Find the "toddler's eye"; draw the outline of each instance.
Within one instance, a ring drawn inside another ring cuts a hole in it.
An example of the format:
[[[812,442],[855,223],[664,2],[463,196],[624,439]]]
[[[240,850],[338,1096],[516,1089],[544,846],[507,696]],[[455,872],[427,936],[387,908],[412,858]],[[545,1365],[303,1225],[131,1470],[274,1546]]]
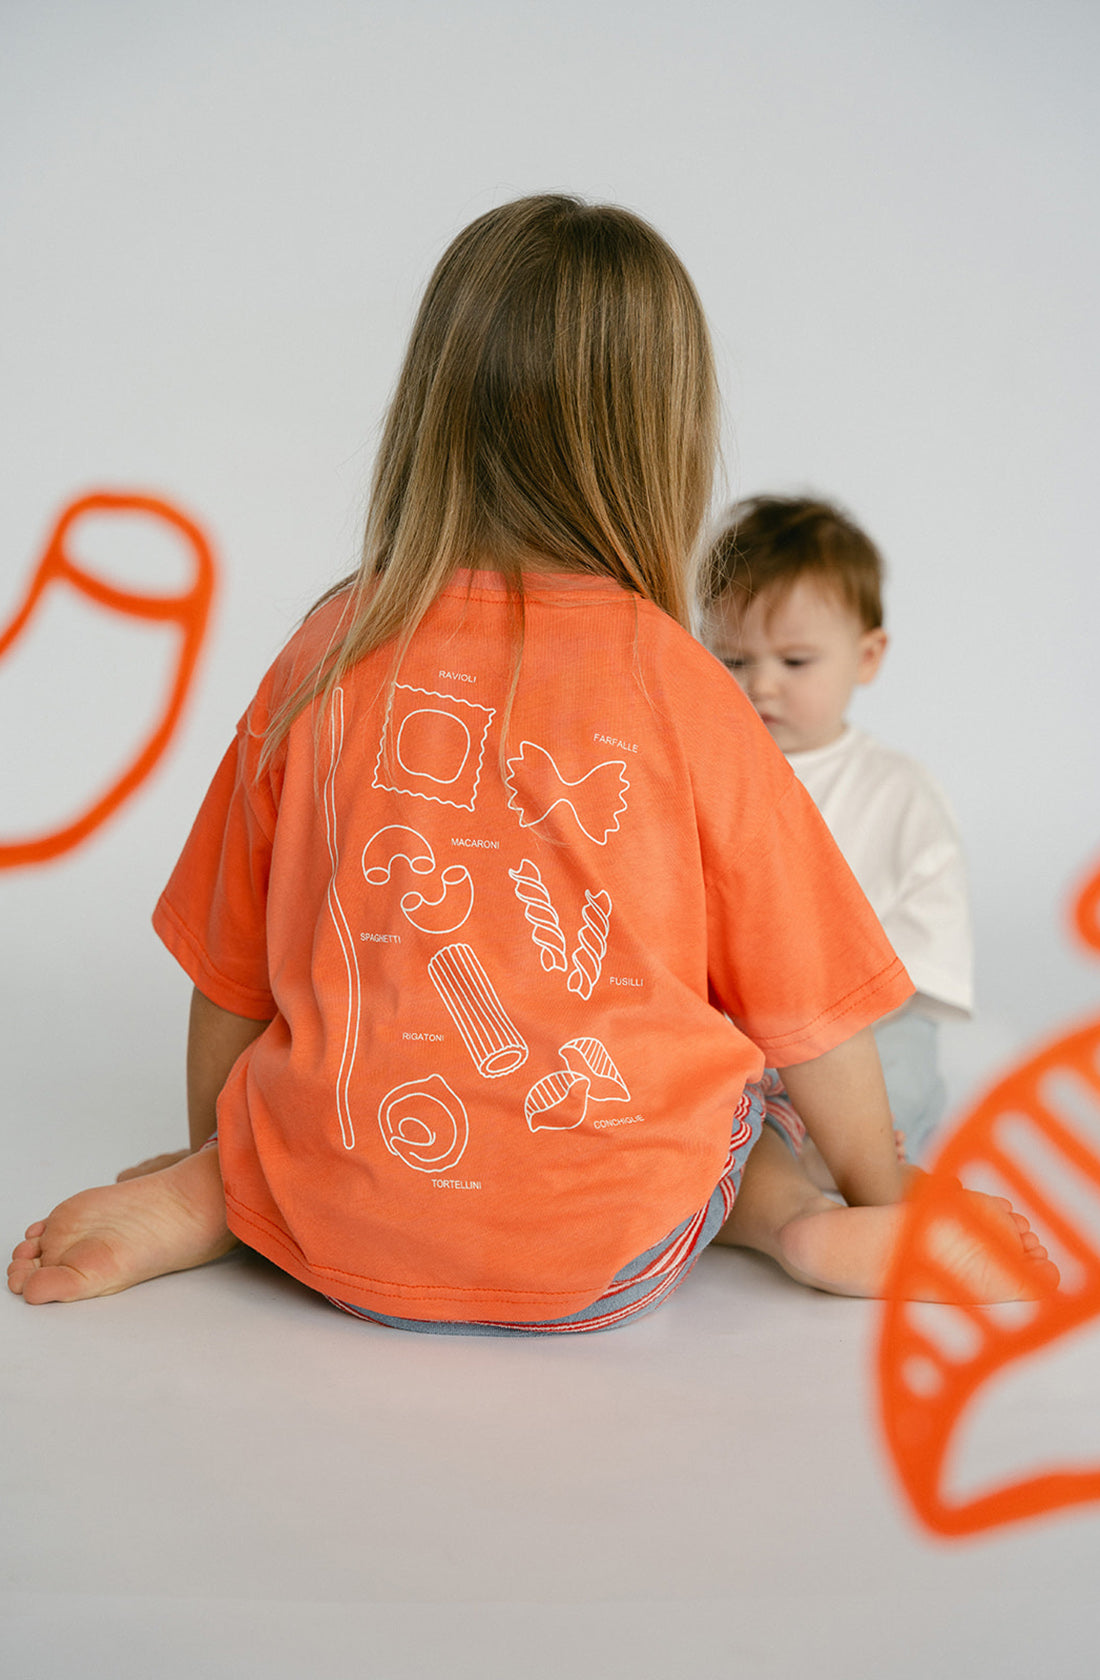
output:
[[[811,663],[810,659],[806,657],[786,657],[783,662],[786,668],[793,669],[799,669],[804,667]]]
[[[748,662],[740,657],[728,657],[723,660],[725,667],[734,674],[745,669]]]

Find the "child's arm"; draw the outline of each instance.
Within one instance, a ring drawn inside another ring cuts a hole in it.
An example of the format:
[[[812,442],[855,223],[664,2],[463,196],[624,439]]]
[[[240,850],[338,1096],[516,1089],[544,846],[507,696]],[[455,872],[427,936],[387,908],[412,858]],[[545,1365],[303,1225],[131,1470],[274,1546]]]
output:
[[[903,1199],[908,1174],[897,1158],[892,1119],[878,1053],[870,1026],[814,1060],[779,1070],[792,1103],[829,1168],[842,1197],[851,1206],[885,1205]]]
[[[213,1134],[216,1124],[216,1103],[230,1071],[239,1055],[264,1029],[268,1023],[235,1015],[215,1004],[196,988],[193,992],[190,1012],[187,1057],[187,1098],[190,1144],[188,1148],[161,1154],[117,1174],[119,1183],[164,1170],[202,1148]]]
[[[191,1152],[201,1148],[214,1133],[216,1125],[216,1103],[233,1065],[246,1048],[263,1032],[269,1023],[236,1015],[220,1007],[195,988],[193,992],[190,1011],[187,1056],[187,1098],[190,1144]]]

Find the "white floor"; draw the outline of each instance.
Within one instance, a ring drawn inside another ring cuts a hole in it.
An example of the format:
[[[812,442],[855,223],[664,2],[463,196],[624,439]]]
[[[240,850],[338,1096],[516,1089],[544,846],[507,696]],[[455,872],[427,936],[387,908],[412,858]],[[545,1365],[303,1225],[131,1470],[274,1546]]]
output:
[[[683,1675],[895,1680],[1095,1677],[1100,1616],[1100,1507],[1085,1507],[965,1543],[938,1542],[917,1527],[895,1489],[878,1436],[871,1368],[878,1309],[803,1292],[755,1257],[711,1250],[676,1298],[655,1316],[617,1333],[551,1341],[458,1339],[403,1335],[346,1319],[250,1253],[93,1303],[33,1310],[9,1297],[3,1307],[4,1608],[0,1674],[47,1680],[193,1680],[301,1677],[654,1680]],[[976,1419],[962,1455],[972,1472],[1018,1472],[1097,1447],[1100,1337],[1089,1336],[1018,1375]],[[35,1209],[15,1210],[19,1169],[9,1177],[0,1210],[17,1233]],[[24,1184],[42,1175],[28,1154]]]

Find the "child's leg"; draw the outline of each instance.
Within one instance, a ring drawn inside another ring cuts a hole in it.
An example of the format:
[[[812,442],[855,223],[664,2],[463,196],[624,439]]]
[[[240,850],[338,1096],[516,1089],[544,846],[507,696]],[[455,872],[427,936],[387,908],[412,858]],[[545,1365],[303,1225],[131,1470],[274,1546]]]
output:
[[[31,1304],[78,1300],[116,1292],[165,1273],[196,1267],[229,1251],[237,1241],[228,1231],[217,1146],[189,1156],[165,1170],[128,1181],[83,1191],[59,1205],[46,1219],[30,1226],[26,1240],[16,1247],[8,1271],[9,1288]]]
[[[817,1189],[777,1134],[766,1127],[748,1159],[733,1211],[715,1241],[728,1245],[750,1247],[771,1257],[797,1281],[835,1294],[881,1298],[905,1216],[904,1206],[840,1207]],[[1003,1200],[960,1189],[958,1195],[984,1204],[983,1215],[1000,1227],[1002,1239],[1017,1247],[1030,1276],[1023,1284],[961,1218],[958,1223],[945,1220],[937,1259],[957,1285],[957,1290],[928,1298],[966,1298],[985,1303],[1042,1297],[1057,1288],[1058,1273],[1026,1220]]]

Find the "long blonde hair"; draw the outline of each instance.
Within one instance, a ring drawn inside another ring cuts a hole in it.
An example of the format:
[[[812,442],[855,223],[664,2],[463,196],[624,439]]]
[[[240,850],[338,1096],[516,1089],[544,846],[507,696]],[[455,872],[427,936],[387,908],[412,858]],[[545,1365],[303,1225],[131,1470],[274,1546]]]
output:
[[[271,718],[265,749],[268,758],[301,710],[315,698],[325,699],[363,655],[396,637],[398,661],[428,608],[458,567],[491,565],[503,574],[522,611],[523,561],[608,577],[656,604],[686,627],[691,619],[700,533],[709,502],[717,445],[717,389],[708,329],[694,286],[678,258],[650,225],[624,209],[553,194],[512,201],[477,218],[451,243],[428,283],[389,410],[374,472],[361,566],[315,605],[347,589],[345,607],[334,643]]]

